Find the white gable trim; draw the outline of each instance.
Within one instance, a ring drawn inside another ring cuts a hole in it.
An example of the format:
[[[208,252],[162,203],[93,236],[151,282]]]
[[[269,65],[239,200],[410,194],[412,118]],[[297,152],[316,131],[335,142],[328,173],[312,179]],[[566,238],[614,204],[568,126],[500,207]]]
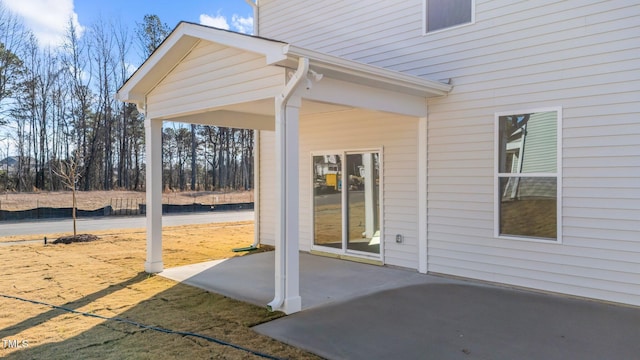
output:
[[[450,85],[413,76],[297,47],[282,42],[233,32],[191,23],[182,22],[147,60],[125,83],[117,93],[117,100],[137,104],[141,111],[145,110],[146,96],[203,40],[253,53],[264,55],[266,65],[295,68],[299,58],[308,58],[311,68],[327,77],[397,93],[425,98],[445,95],[452,89]]]
[[[283,48],[286,44],[278,41],[270,40],[205,26],[185,22],[181,22],[156,50],[125,83],[117,93],[117,99],[126,102],[139,103],[144,101],[146,95],[156,87],[177,64],[188,55],[195,46],[202,40],[214,42],[218,44],[264,55],[268,64],[287,59],[283,52]]]

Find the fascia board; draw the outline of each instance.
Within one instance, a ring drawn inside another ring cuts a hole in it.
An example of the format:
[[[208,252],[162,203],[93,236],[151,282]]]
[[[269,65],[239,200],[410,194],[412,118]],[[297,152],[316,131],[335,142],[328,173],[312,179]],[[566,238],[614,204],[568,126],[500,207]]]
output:
[[[358,82],[383,84],[411,94],[418,94],[434,96],[442,96],[448,94],[451,90],[453,86],[435,81],[424,79],[414,76],[378,67],[369,65],[314,51],[293,46],[294,45],[288,45],[283,49],[288,56],[301,57],[306,57],[310,59],[311,67],[317,70],[324,70],[340,74],[343,80],[346,76]]]
[[[198,43],[200,39],[185,34],[185,24],[181,23],[170,35],[149,57],[120,88],[117,93],[117,98],[122,101],[128,102],[132,102],[133,98],[138,98],[144,96],[160,82]]]
[[[202,26],[187,23],[184,25],[192,25],[186,28],[186,34],[221,45],[236,48],[244,51],[256,53],[264,55],[266,58],[267,65],[286,59],[286,55],[283,52],[283,47],[287,44],[282,42],[233,32]]]

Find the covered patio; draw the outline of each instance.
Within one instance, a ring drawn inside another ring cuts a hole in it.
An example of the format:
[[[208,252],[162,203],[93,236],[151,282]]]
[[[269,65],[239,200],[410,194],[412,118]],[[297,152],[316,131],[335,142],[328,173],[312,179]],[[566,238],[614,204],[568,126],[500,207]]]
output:
[[[233,127],[275,132],[275,185],[273,189],[263,189],[276,199],[273,211],[275,215],[274,292],[268,307],[290,313],[301,311],[303,302],[300,295],[299,258],[299,121],[301,116],[357,109],[397,114],[419,120],[420,153],[426,157],[426,98],[447,95],[452,86],[296,47],[288,43],[182,22],[118,91],[118,100],[136,104],[139,111],[145,115],[146,140],[147,248],[146,271],[152,273],[163,272],[162,249],[161,201],[162,181],[162,125],[164,121]],[[419,270],[426,273],[426,229],[419,229]],[[426,186],[419,186],[418,197],[422,200],[418,216],[426,219]],[[419,161],[418,168],[420,185],[426,185],[426,161]],[[260,236],[261,217],[258,192],[256,196],[256,237]],[[256,172],[255,188],[260,189],[260,168]],[[256,243],[265,239],[256,238]]]
[[[413,271],[396,269],[320,256],[300,252],[300,293],[302,300],[301,309],[306,310],[367,295],[378,292],[412,285],[434,283],[448,283],[452,281],[441,278],[423,275]],[[183,266],[164,270],[158,275],[180,282],[260,306],[264,306],[272,297],[275,289],[274,278],[275,251]]]

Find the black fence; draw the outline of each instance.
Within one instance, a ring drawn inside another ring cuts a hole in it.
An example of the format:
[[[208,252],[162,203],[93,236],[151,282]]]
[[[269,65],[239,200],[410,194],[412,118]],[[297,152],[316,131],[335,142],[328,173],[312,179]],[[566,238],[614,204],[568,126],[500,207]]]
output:
[[[163,214],[174,213],[202,212],[215,211],[243,210],[254,209],[254,203],[252,202],[250,203],[222,204],[213,205],[201,204],[197,203],[193,204],[182,205],[172,204],[162,204],[162,210]],[[140,214],[146,214],[146,204],[139,204]]]
[[[25,220],[65,218],[72,218],[72,208],[60,208],[40,207],[33,209],[14,211],[0,210],[0,221]],[[254,208],[254,202],[247,203],[225,204],[210,205],[197,203],[185,205],[167,204],[163,204],[163,214],[176,213],[188,213],[218,211],[243,210],[250,210]],[[142,215],[146,214],[146,204],[136,204],[138,208],[137,211],[114,211],[113,207],[110,205],[94,210],[77,210],[77,217],[80,218],[106,216],[111,216]]]
[[[0,210],[0,221],[14,220],[35,219],[58,218],[72,218],[72,208],[62,208],[41,207],[33,209],[13,211]],[[112,211],[111,206],[107,206],[94,210],[85,210],[77,209],[77,217],[89,217],[106,216],[111,215]]]

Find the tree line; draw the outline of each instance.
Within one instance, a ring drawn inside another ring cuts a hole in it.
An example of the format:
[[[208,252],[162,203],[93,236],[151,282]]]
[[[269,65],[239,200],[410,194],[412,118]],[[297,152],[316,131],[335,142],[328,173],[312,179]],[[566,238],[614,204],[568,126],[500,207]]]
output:
[[[52,191],[64,189],[65,185],[60,173],[70,163],[77,164],[78,172],[76,188],[83,191],[121,189],[142,191],[145,187],[145,152],[144,119],[135,106],[115,100],[115,93],[137,67],[129,63],[133,50],[145,59],[155,50],[169,33],[171,29],[155,15],[147,15],[132,28],[116,21],[98,20],[81,33],[69,20],[63,44],[56,48],[42,47],[16,14],[9,11],[0,0],[0,145],[0,191]],[[250,189],[253,185],[253,131],[210,126],[165,123],[163,130],[163,187],[168,190]]]

